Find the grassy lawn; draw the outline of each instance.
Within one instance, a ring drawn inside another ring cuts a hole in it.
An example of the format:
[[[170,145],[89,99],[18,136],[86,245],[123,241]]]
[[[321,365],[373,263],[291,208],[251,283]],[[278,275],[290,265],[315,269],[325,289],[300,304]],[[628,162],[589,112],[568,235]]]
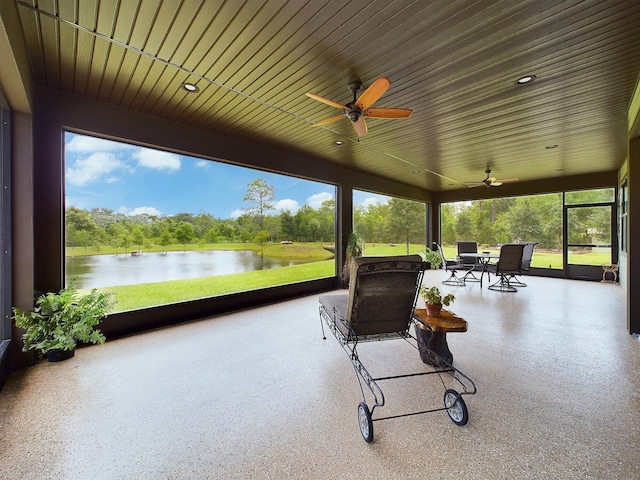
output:
[[[224,275],[123,286],[110,287],[103,289],[115,292],[118,303],[115,311],[119,312],[160,305],[257,289],[320,278],[335,276],[335,263],[330,252],[317,243],[287,245],[267,244],[264,249],[264,255],[268,256],[297,259],[316,260],[312,263],[272,269]],[[562,253],[535,250],[531,266],[543,268],[562,268]],[[373,244],[367,243],[364,247],[364,255],[369,256],[404,255],[407,253],[406,245]],[[610,263],[610,258],[607,252],[572,253],[571,258],[576,264],[598,265]],[[216,244],[216,249],[239,250],[246,250],[252,245],[250,249],[260,251],[260,245],[232,243],[234,244]],[[456,246],[444,246],[443,250],[446,258],[455,258],[457,251]],[[411,254],[424,252],[424,246],[411,244],[408,249]],[[499,249],[488,248],[493,253],[499,253]],[[183,246],[172,250],[184,250]]]
[[[531,262],[532,267],[542,268],[563,269],[563,257],[561,252],[548,252],[535,248]],[[569,261],[574,264],[587,265],[594,265],[599,266],[603,264],[610,264],[611,260],[610,253],[606,251],[592,251],[594,252],[574,253],[572,252],[569,257]],[[454,258],[457,254],[457,246],[444,246],[443,250],[446,258]],[[484,248],[483,246],[482,251],[489,251],[492,253],[499,254],[499,248]]]
[[[378,256],[401,255],[414,254],[424,252],[424,245],[409,244],[409,251],[407,254],[407,248],[406,244],[396,244],[392,246],[388,244],[379,243],[375,244],[370,243],[366,243],[363,248],[363,252],[365,256]]]
[[[114,312],[119,312],[159,305],[250,290],[326,277],[335,276],[335,263],[332,259],[322,261],[273,269],[224,275],[124,286],[112,287],[101,289],[115,292],[118,303]]]

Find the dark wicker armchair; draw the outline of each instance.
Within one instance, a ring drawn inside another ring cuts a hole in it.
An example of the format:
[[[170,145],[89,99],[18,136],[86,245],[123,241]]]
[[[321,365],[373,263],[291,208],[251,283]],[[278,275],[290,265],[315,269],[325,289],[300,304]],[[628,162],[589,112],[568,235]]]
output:
[[[491,265],[487,268],[498,277],[498,281],[489,286],[488,289],[508,292],[516,292],[517,288],[512,284],[511,279],[515,275],[521,275],[524,244],[507,244],[502,246],[499,259],[495,266]]]

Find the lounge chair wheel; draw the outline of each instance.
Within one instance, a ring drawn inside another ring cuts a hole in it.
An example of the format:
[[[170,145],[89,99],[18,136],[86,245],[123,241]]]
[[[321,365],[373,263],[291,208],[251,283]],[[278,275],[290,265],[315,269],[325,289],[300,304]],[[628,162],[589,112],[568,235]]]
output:
[[[447,412],[452,421],[458,426],[462,426],[466,424],[468,420],[468,411],[465,403],[461,396],[454,389],[446,389],[444,396],[444,404]]]
[[[358,406],[358,420],[361,433],[366,443],[371,443],[373,439],[373,426],[371,414],[369,408],[365,402],[361,402]]]

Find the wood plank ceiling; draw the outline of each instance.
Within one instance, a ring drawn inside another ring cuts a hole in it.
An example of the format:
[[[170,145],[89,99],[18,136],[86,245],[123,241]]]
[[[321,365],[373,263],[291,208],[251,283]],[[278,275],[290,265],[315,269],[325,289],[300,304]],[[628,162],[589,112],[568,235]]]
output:
[[[146,113],[332,162],[435,191],[465,187],[463,181],[482,180],[488,166],[496,177],[518,177],[521,181],[618,169],[624,161],[626,149],[626,111],[640,71],[640,2],[588,0],[429,0],[312,0],[17,0],[35,83]],[[307,90],[345,105],[352,99],[346,85],[354,79],[362,80],[364,89],[380,76],[387,76],[393,84],[374,106],[413,108],[413,116],[402,120],[368,119],[369,133],[359,140],[347,118],[321,127],[310,127],[311,123],[340,114],[339,110],[306,97]],[[535,81],[523,87],[514,81],[524,75],[536,75]],[[200,91],[190,94],[181,87],[184,82],[195,83]]]

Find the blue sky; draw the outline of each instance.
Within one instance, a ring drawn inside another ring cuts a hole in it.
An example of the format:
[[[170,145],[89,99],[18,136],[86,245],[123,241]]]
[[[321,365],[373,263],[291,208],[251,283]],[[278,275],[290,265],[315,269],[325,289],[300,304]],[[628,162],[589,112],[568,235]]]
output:
[[[252,205],[243,201],[249,182],[261,177],[275,189],[276,197],[274,204],[277,212],[286,209],[295,214],[300,207],[306,204],[316,209],[326,200],[335,197],[335,188],[331,185],[185,156],[77,134],[65,133],[66,173],[66,205],[83,209],[104,208],[128,215],[143,213],[167,216],[185,212],[196,215],[202,211],[212,214],[216,218],[235,218]],[[357,205],[386,201],[387,197],[366,192],[356,192],[353,202]]]

